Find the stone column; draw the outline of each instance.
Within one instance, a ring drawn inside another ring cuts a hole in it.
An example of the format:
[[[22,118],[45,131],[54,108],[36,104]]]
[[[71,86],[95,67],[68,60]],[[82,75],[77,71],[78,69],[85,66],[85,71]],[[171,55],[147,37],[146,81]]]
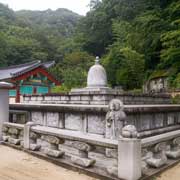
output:
[[[118,176],[120,179],[131,180],[138,180],[141,176],[141,140],[137,139],[137,132],[135,127],[131,125],[127,125],[129,126],[125,126],[122,131],[122,137],[119,138],[118,143]]]
[[[24,127],[24,135],[23,140],[24,138],[24,148],[26,149],[30,149],[30,133],[31,127],[37,125],[33,122],[27,122]]]
[[[0,141],[2,141],[2,132],[3,124],[4,122],[8,122],[9,120],[9,89],[13,87],[13,85],[9,83],[4,82],[0,82]]]

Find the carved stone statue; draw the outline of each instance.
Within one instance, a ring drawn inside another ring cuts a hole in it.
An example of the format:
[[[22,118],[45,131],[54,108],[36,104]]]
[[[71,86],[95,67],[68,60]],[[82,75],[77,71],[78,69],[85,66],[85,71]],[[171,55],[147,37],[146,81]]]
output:
[[[110,101],[109,106],[109,110],[106,116],[106,138],[111,139],[118,139],[119,135],[123,134],[122,133],[122,129],[125,124],[126,115],[124,111],[123,112],[124,107],[122,101],[121,101],[118,99],[114,99]]]

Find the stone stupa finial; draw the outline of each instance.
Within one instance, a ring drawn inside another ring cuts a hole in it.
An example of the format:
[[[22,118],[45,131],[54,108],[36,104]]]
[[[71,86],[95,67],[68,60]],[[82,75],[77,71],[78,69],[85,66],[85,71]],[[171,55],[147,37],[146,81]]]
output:
[[[100,64],[100,60],[99,56],[96,56],[95,63],[96,64]]]

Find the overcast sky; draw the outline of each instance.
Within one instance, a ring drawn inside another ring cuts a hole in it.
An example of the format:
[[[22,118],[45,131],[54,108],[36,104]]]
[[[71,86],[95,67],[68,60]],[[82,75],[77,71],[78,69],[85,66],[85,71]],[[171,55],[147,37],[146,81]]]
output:
[[[79,14],[83,15],[87,14],[86,13],[89,9],[88,5],[90,1],[91,0],[0,0],[1,3],[6,4],[11,8],[14,10],[20,10],[24,9],[29,10],[43,10],[50,9],[55,10],[58,8],[66,8],[71,10]]]

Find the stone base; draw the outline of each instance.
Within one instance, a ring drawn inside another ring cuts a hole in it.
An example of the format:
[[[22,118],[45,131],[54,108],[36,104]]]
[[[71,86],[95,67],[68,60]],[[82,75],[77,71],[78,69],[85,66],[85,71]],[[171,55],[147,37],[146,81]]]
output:
[[[16,145],[20,145],[21,140],[19,139],[15,139],[10,137],[8,140],[9,143]]]
[[[91,159],[78,157],[79,156],[71,156],[71,160],[73,163],[83,167],[89,167],[95,164],[96,161]]]
[[[45,150],[45,154],[52,157],[58,158],[63,156],[64,154],[64,152],[58,150],[54,150],[47,148]]]
[[[107,170],[108,173],[113,176],[117,176],[118,174],[118,167],[112,166],[113,167],[108,167]]]
[[[150,167],[157,168],[161,167],[166,164],[167,160],[167,158],[158,158],[160,159],[154,158],[149,158],[151,159],[147,159],[146,163],[147,161],[147,163]]]
[[[41,147],[40,145],[34,144],[30,144],[30,148],[29,146],[30,150],[34,151],[38,151]]]
[[[106,148],[105,152],[106,156],[106,157],[111,158],[116,158],[114,159],[118,158],[118,154],[117,149],[114,149]]]
[[[7,142],[10,137],[11,136],[3,136],[3,141],[6,142]]]
[[[167,157],[172,159],[176,159],[180,157],[180,150],[176,150],[178,151],[167,151],[166,153]]]

